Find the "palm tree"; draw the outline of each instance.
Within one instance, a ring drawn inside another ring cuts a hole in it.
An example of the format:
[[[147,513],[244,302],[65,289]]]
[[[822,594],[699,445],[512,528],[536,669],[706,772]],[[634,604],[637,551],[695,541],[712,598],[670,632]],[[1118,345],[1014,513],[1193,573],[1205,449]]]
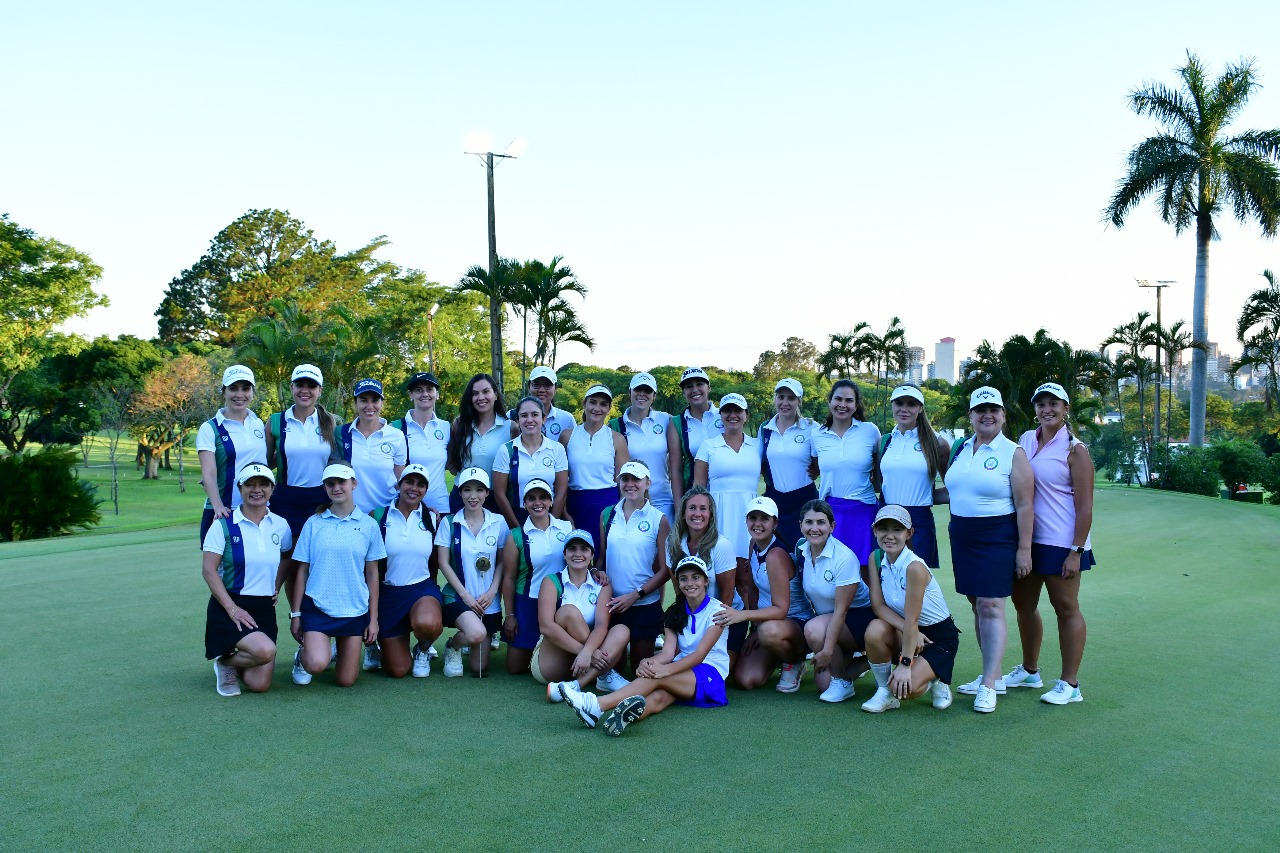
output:
[[[895,370],[904,371],[909,355],[905,339],[905,330],[902,328],[900,318],[895,316],[891,320],[884,335],[877,335],[868,330],[863,337],[870,363],[873,367],[873,380],[878,390],[882,375],[886,384],[886,399],[889,374]],[[887,411],[887,400],[882,398],[878,407],[882,422]]]
[[[545,314],[542,326],[542,334],[550,347],[549,365],[555,370],[558,357],[558,345],[563,342],[571,342],[581,344],[594,351],[595,341],[589,334],[574,309],[562,298],[551,304]]]
[[[1142,310],[1133,321],[1117,326],[1101,344],[1103,348],[1117,343],[1124,347],[1124,358],[1117,358],[1116,367],[1125,371],[1124,375],[1135,379],[1137,386],[1141,444],[1144,450],[1144,461],[1149,463],[1151,442],[1145,419],[1145,382],[1154,375],[1154,363],[1142,354],[1146,349],[1158,345],[1157,327],[1150,319],[1150,313]]]
[[[1217,235],[1214,219],[1228,205],[1238,221],[1257,220],[1264,236],[1273,237],[1280,228],[1280,173],[1275,160],[1280,151],[1280,129],[1262,131],[1248,130],[1232,137],[1223,134],[1259,85],[1251,59],[1227,66],[1222,76],[1210,83],[1197,56],[1188,52],[1186,65],[1177,69],[1182,87],[1172,89],[1160,83],[1148,83],[1130,93],[1129,105],[1136,114],[1152,116],[1164,131],[1139,143],[1128,155],[1128,172],[1120,181],[1104,214],[1113,226],[1122,228],[1129,213],[1146,197],[1155,196],[1163,221],[1174,226],[1176,235],[1194,226],[1196,238],[1196,263],[1193,302],[1193,341],[1207,343],[1207,274],[1209,241]],[[1198,448],[1204,444],[1207,365],[1204,349],[1193,351],[1190,417],[1190,444]]]
[[[551,343],[546,333],[546,326],[554,313],[572,312],[576,321],[576,314],[564,298],[565,294],[574,293],[584,297],[588,291],[585,285],[578,281],[572,268],[562,264],[563,256],[555,256],[548,265],[532,261],[528,283],[531,290],[537,326],[535,362],[540,363],[545,360]]]
[[[359,379],[368,376],[380,378],[386,352],[390,349],[388,331],[377,318],[358,316],[345,306],[336,305],[331,307],[321,329],[327,345],[320,350],[325,354],[320,365],[326,380],[325,391],[334,410],[349,414],[352,410],[351,390]]]
[[[819,381],[830,382],[833,376],[851,377],[865,361],[866,356],[864,332],[870,328],[869,324],[860,321],[851,331],[829,335],[828,347],[817,358],[819,371],[816,375]]]
[[[242,334],[236,349],[236,359],[253,366],[260,384],[276,388],[276,403],[282,407],[289,401],[288,380],[294,367],[306,358],[314,349],[312,318],[293,301],[274,300],[267,304],[271,310],[263,317],[249,323]]]
[[[1165,359],[1165,367],[1169,372],[1169,383],[1170,395],[1169,404],[1165,408],[1165,444],[1169,445],[1172,420],[1172,413],[1174,398],[1173,366],[1182,353],[1190,349],[1208,349],[1205,345],[1194,342],[1184,320],[1173,322],[1167,329],[1156,325],[1155,330],[1158,344]],[[1168,458],[1167,452],[1164,458]]]
[[[504,384],[502,331],[503,305],[512,301],[511,296],[518,292],[521,264],[509,258],[499,258],[495,272],[491,277],[487,268],[477,265],[470,267],[454,286],[453,293],[476,292],[488,298],[490,311],[490,340],[491,374],[499,384],[501,391]]]
[[[1245,366],[1266,366],[1268,371],[1264,388],[1264,396],[1267,413],[1272,415],[1278,392],[1276,370],[1279,359],[1277,349],[1280,345],[1280,281],[1269,268],[1262,273],[1269,286],[1255,291],[1246,299],[1237,323],[1237,339],[1243,346],[1243,357],[1232,366],[1233,371]]]

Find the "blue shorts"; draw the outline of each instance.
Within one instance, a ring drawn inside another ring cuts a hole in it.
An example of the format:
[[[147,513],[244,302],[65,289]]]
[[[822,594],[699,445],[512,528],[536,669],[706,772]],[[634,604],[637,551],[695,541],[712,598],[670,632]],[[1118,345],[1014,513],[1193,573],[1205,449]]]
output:
[[[379,636],[389,638],[397,637],[407,634],[412,630],[410,616],[411,611],[418,601],[425,597],[432,597],[438,601],[442,600],[439,586],[432,580],[428,578],[416,583],[403,586],[396,586],[384,583],[380,585],[379,608]]]
[[[538,600],[529,596],[517,593],[514,600],[514,611],[518,624],[518,629],[514,638],[509,641],[510,647],[528,650],[534,650],[541,635],[538,617]]]
[[[1033,544],[1031,549],[1032,563],[1032,570],[1035,574],[1051,576],[1061,576],[1062,568],[1066,558],[1072,552],[1069,548],[1044,544]],[[1088,549],[1081,556],[1079,564],[1080,571],[1086,571],[1096,564],[1092,550]]]
[[[727,699],[725,683],[717,669],[710,665],[702,663],[694,666],[691,670],[696,679],[696,685],[694,698],[686,700],[677,700],[676,704],[694,707],[718,707],[727,705]]]
[[[664,614],[660,600],[643,605],[634,605],[624,612],[610,614],[610,625],[625,625],[630,631],[631,641],[653,642],[663,632]]]
[[[224,608],[211,595],[207,607],[205,636],[206,658],[211,659],[232,653],[243,637],[255,632],[262,632],[274,642],[278,639],[275,607],[271,596],[246,596],[235,593],[229,593],[233,602],[252,617],[257,624],[256,628],[239,628],[231,619]]]
[[[847,612],[844,623],[853,637],[856,649],[865,651],[865,633],[872,621],[876,618],[872,606],[864,607],[850,607]]]
[[[443,605],[443,624],[447,627],[457,628],[457,620],[463,614],[468,612],[475,613],[460,600]],[[482,622],[487,634],[492,634],[501,631],[502,617],[501,613],[485,613]]]
[[[370,622],[369,612],[353,617],[334,617],[323,612],[315,603],[311,597],[304,594],[301,609],[301,628],[303,632],[318,632],[331,637],[345,637],[349,636],[362,637]]]

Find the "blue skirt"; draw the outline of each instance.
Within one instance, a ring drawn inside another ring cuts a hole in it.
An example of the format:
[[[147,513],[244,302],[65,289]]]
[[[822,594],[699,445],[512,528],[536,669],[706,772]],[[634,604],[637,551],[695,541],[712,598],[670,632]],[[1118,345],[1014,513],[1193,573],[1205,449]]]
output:
[[[696,679],[695,695],[690,699],[676,701],[682,705],[706,708],[724,706],[728,704],[724,680],[717,669],[707,663],[701,663],[694,666],[691,671]]]
[[[909,548],[928,566],[933,569],[939,568],[939,555],[937,543],[936,529],[932,506],[907,506],[907,510],[911,517],[914,531]]]
[[[598,552],[601,518],[603,513],[608,507],[617,504],[620,498],[616,487],[597,489],[571,489],[568,493],[566,507],[567,513],[576,527],[588,531]]]
[[[269,503],[270,511],[286,520],[290,528],[295,544],[299,537],[303,526],[308,518],[315,514],[318,507],[328,502],[328,497],[323,486],[308,487],[281,485],[276,488]]]
[[[370,622],[369,612],[353,617],[335,617],[323,612],[310,596],[304,595],[301,608],[301,627],[304,632],[318,632],[331,637],[356,636],[361,638]]]
[[[1066,547],[1032,543],[1032,570],[1036,574],[1060,577],[1065,560],[1072,550]],[[1092,549],[1088,549],[1081,556],[1079,564],[1080,571],[1086,571],[1096,564]]]
[[[949,528],[955,587],[957,593],[968,596],[991,598],[1010,597],[1016,572],[1016,556],[1018,541],[1018,529],[1016,512],[1007,515],[990,517],[968,517],[952,515]]]
[[[393,638],[408,634],[411,630],[410,612],[419,600],[425,597],[431,597],[440,602],[442,598],[439,586],[432,579],[428,578],[418,582],[403,586],[396,586],[384,583],[379,586],[379,637]]]
[[[817,487],[812,483],[801,488],[790,492],[780,492],[766,488],[764,495],[775,501],[778,507],[778,526],[775,534],[786,549],[793,550],[800,537],[800,509],[807,502],[818,497]]]
[[[835,527],[832,535],[839,541],[851,549],[858,558],[860,565],[866,565],[872,552],[876,547],[872,531],[872,527],[877,509],[877,504],[833,497],[828,497],[827,501],[832,507],[835,517]]]

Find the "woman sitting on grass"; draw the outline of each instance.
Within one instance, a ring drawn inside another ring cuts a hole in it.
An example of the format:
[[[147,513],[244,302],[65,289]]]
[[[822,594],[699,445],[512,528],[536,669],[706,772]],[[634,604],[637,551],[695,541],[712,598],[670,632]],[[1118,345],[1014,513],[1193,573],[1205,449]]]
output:
[[[331,661],[330,638],[337,638],[336,683],[344,688],[354,684],[360,670],[362,643],[373,644],[378,638],[379,561],[387,556],[377,522],[357,509],[353,497],[357,483],[353,470],[345,464],[330,464],[320,475],[329,501],[305,522],[293,556],[299,567],[292,596],[291,632],[301,645],[294,659],[307,677],[300,681],[295,671],[295,683],[308,684],[311,676],[323,671]]]
[[[912,516],[906,507],[891,504],[879,509],[872,528],[879,548],[871,554],[869,584],[872,605],[877,617],[866,630],[867,655],[878,687],[874,696],[862,705],[862,710],[875,714],[898,708],[902,699],[916,699],[931,691],[933,707],[941,710],[951,706],[952,697],[949,685],[960,636],[940,588],[928,565],[909,548],[913,535]]]
[[[723,605],[708,595],[712,572],[700,557],[690,556],[681,560],[676,569],[676,581],[681,595],[666,612],[664,649],[656,655],[642,662],[637,671],[638,678],[620,690],[602,697],[579,691],[574,682],[562,682],[551,686],[548,698],[565,700],[586,726],[593,729],[604,713],[603,727],[610,736],[620,736],[628,724],[662,711],[674,703],[696,707],[719,707],[727,704],[725,681],[729,671],[727,633],[712,621]]]
[[[275,477],[267,466],[255,463],[243,467],[237,477],[241,503],[228,517],[215,519],[203,540],[202,574],[212,593],[207,608],[205,639],[206,657],[213,660],[218,694],[224,696],[240,695],[239,679],[253,692],[264,692],[270,687],[276,652],[277,628],[275,610],[276,595],[283,580],[286,559],[281,555],[293,545],[287,522],[266,508],[274,490]]]
[[[608,605],[611,598],[611,588],[607,576],[601,575],[601,582],[591,570],[595,552],[590,532],[575,528],[568,534],[563,547],[564,570],[542,579],[536,602],[541,639],[534,657],[533,675],[538,681],[549,684],[547,692],[549,701],[557,701],[559,697],[556,681],[572,679],[571,687],[576,690],[610,672],[624,656],[631,633],[625,625],[610,625]],[[620,687],[629,683],[615,674]]]

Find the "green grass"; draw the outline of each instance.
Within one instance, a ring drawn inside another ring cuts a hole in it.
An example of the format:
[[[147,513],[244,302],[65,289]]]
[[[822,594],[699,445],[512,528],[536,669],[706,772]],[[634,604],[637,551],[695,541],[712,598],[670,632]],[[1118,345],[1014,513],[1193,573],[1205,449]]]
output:
[[[1098,492],[1095,546],[1101,565],[1084,579],[1082,603],[1091,632],[1081,679],[1085,702],[1059,709],[1038,702],[1038,691],[1010,691],[992,716],[976,715],[963,695],[944,713],[917,702],[880,717],[818,702],[811,678],[795,696],[732,691],[725,710],[672,709],[614,740],[582,728],[565,707],[543,704],[541,688],[525,678],[404,679],[364,674],[352,690],[338,690],[327,673],[301,689],[288,678],[293,643],[285,635],[271,693],[218,698],[202,648],[205,589],[199,575],[194,525],[0,546],[0,593],[5,619],[0,830],[4,849],[507,849],[546,850],[710,848],[746,850],[1036,847],[1049,850],[1273,849],[1280,832],[1276,792],[1276,631],[1280,510],[1135,489],[1103,488]],[[964,615],[957,681],[969,680],[979,669],[971,622]],[[1057,674],[1056,631],[1046,599],[1045,677]],[[1019,660],[1015,631],[1005,668]],[[869,694],[869,679],[858,682],[859,702]]]

